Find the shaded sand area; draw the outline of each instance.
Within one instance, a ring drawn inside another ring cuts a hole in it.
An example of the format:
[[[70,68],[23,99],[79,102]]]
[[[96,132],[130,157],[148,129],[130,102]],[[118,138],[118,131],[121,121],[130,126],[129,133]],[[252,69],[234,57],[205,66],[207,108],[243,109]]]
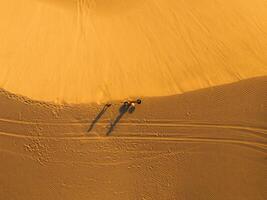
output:
[[[31,100],[11,94],[3,90],[0,93],[0,189],[1,199],[38,199],[42,200],[53,199],[73,200],[104,199],[144,199],[219,200],[263,200],[267,199],[266,189],[267,185],[266,157],[267,149],[267,77],[261,77],[173,96],[147,98],[131,113],[125,112],[122,117],[119,112],[121,104],[116,102],[106,109],[103,105],[90,104],[78,105],[55,105]],[[118,123],[110,131],[110,124],[117,119]]]
[[[102,102],[122,99],[132,96],[162,96],[180,94],[185,92],[238,81],[244,79],[267,75],[267,7],[266,0],[203,0],[199,1],[185,0],[72,0],[0,0],[0,87],[14,93],[26,96],[32,99],[44,101],[76,103]]]

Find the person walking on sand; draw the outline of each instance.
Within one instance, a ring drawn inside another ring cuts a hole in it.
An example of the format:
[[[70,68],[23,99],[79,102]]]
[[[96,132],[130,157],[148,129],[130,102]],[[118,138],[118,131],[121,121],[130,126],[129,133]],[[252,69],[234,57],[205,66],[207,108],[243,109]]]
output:
[[[125,106],[130,107],[130,106],[135,107],[136,104],[141,104],[142,102],[142,100],[140,99],[139,99],[132,101],[130,100],[123,102]]]

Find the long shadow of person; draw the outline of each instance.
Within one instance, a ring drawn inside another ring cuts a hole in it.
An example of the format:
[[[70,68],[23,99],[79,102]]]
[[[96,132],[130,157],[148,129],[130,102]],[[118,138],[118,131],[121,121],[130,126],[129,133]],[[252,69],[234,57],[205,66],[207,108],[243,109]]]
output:
[[[124,104],[120,107],[119,112],[119,114],[116,118],[111,124],[109,129],[106,134],[106,135],[110,135],[111,133],[114,129],[116,125],[127,111],[129,110],[130,104],[126,104],[128,103]]]
[[[111,105],[112,104],[105,104],[101,111],[99,113],[94,119],[91,124],[88,130],[89,133],[94,127],[97,122],[102,116]]]

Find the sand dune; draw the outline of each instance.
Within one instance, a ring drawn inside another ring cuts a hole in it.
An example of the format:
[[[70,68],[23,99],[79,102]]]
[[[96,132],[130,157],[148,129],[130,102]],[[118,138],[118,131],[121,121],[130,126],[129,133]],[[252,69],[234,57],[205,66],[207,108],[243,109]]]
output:
[[[0,186],[1,199],[80,199],[192,199],[215,200],[222,199],[263,200],[267,198],[266,193],[266,187],[267,119],[267,77],[260,77],[221,86],[209,88],[174,96],[146,98],[132,113],[125,112],[110,133],[106,135],[110,128],[110,124],[118,119],[121,103],[115,102],[96,120],[104,105],[89,104],[71,105],[67,104],[63,105],[50,104],[15,95],[3,90],[0,93],[0,159],[3,161],[0,166]]]
[[[106,1],[102,0],[12,0],[6,1],[0,0],[0,87],[17,94],[23,95],[33,99],[44,101],[76,103],[101,102],[137,96],[159,96],[172,95],[260,76],[267,75],[267,47],[266,36],[267,6],[265,0],[237,0],[231,1],[220,0],[216,1],[208,0],[199,2],[195,1],[159,0],[129,1],[115,0]]]
[[[185,0],[0,0],[0,200],[27,200],[31,199],[46,200],[63,200],[113,199],[120,200],[163,200],[167,199],[192,200],[265,200],[267,184],[266,162],[267,142],[267,5],[265,0],[205,0],[199,1]],[[122,99],[142,97],[142,104],[130,109],[122,105]]]

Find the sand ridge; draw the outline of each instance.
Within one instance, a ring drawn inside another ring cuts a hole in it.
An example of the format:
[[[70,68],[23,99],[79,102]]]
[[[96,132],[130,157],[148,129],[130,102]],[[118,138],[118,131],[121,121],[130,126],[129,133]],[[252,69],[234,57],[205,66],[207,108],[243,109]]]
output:
[[[263,0],[249,1],[236,0],[232,1],[215,1],[207,0],[200,3],[193,1],[160,0],[132,1],[113,0],[109,1],[98,0],[92,1],[87,0],[67,1],[33,0],[29,1],[21,0],[11,0],[7,2],[2,0],[0,4],[0,37],[0,87],[17,94],[41,101],[76,103],[101,102],[139,96],[161,96],[172,95],[260,76],[267,75],[267,50],[266,33],[267,7]]]

